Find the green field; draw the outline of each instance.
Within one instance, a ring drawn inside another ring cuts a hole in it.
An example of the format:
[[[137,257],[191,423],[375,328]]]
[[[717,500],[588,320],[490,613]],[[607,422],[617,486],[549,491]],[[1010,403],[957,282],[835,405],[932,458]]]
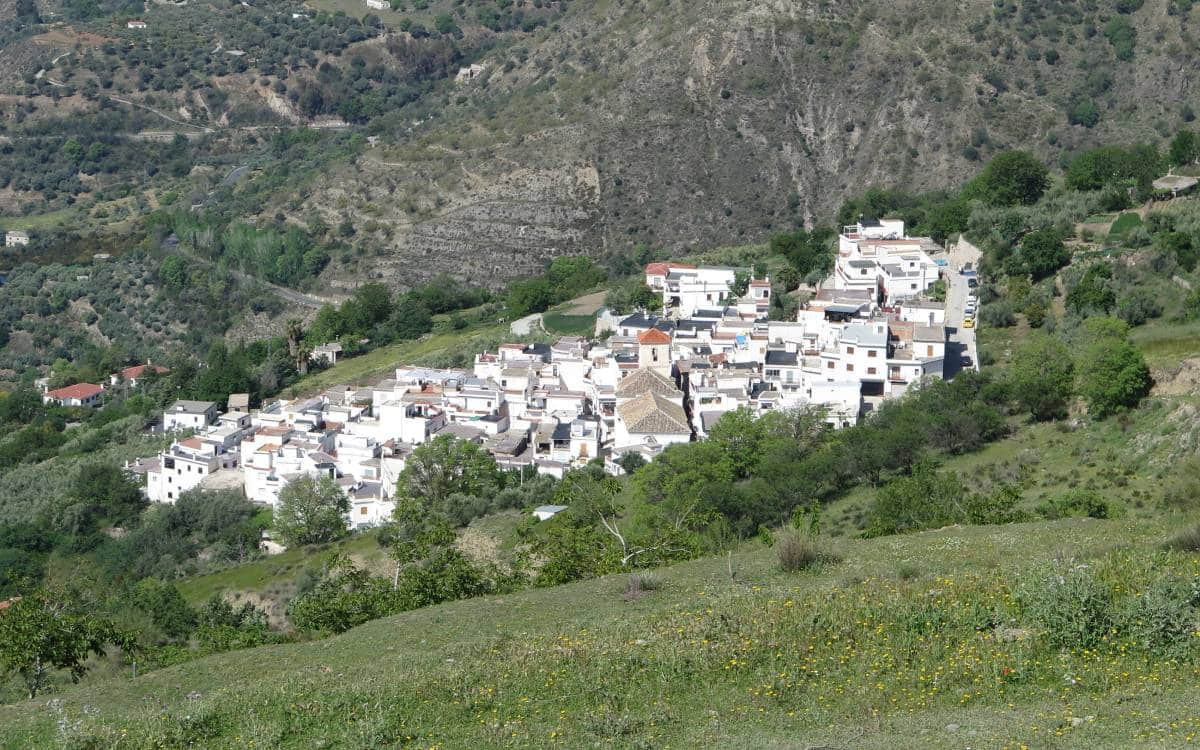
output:
[[[1143,351],[1151,367],[1166,368],[1176,368],[1183,359],[1200,356],[1200,322],[1193,322],[1178,324],[1161,320],[1157,320],[1131,330],[1130,339]]]
[[[1155,552],[1172,525],[1160,521],[1076,520],[1015,526],[954,528],[902,537],[837,543],[842,561],[812,573],[779,573],[772,552],[753,542],[732,556],[699,560],[661,570],[655,587],[638,596],[625,595],[626,577],[619,575],[557,588],[451,603],[376,621],[330,640],[224,654],[114,683],[97,683],[34,702],[0,707],[0,743],[7,747],[631,747],[994,747],[1178,747],[1200,730],[1200,682],[1193,662],[1151,658],[1114,643],[1091,649],[1048,649],[1014,601],[1014,592],[1085,560],[1116,586],[1142,587],[1163,571],[1200,576],[1197,557]]]
[[[570,315],[557,312],[546,312],[542,318],[543,326],[549,333],[582,336],[589,336],[594,333],[596,317],[588,315]]]
[[[55,227],[79,216],[76,208],[64,208],[46,213],[26,216],[0,216],[0,228],[7,230],[35,230]]]
[[[419,364],[423,361],[442,355],[459,353],[473,348],[482,350],[489,343],[502,337],[508,329],[506,325],[492,325],[463,331],[428,334],[420,339],[387,345],[358,356],[343,359],[337,365],[302,379],[289,390],[299,394],[314,393],[335,385],[363,385],[370,381],[382,378],[401,364]]]
[[[1142,220],[1138,214],[1129,212],[1121,214],[1113,223],[1109,230],[1109,239],[1117,239],[1122,237],[1134,228],[1142,225]]]

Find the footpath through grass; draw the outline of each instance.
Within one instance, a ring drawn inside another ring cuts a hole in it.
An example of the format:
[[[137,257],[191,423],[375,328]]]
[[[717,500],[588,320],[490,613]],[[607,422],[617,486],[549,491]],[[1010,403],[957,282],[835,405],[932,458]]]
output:
[[[1025,591],[1052,591],[1056,575],[1087,568],[1107,589],[1138,593],[1166,575],[1191,579],[1200,574],[1197,557],[1159,551],[1170,525],[1162,521],[1075,521],[950,529],[900,537],[838,543],[842,562],[801,574],[778,573],[772,552],[756,545],[738,555],[688,562],[659,572],[657,585],[638,596],[625,596],[626,576],[614,576],[563,587],[450,603],[374,622],[331,640],[224,654],[142,676],[77,688],[55,697],[0,708],[0,745],[8,747],[491,747],[940,747],[1181,747],[1200,730],[1200,677],[1186,637],[1186,656],[1164,658],[1102,633],[1089,647],[1058,646],[1030,616]]]

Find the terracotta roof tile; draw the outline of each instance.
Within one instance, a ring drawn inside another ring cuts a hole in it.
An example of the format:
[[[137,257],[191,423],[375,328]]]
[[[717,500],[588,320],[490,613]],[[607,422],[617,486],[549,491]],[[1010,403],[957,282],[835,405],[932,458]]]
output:
[[[638,344],[655,345],[671,344],[671,338],[668,334],[656,328],[651,328],[641,332],[637,336]]]
[[[86,399],[98,395],[104,391],[103,386],[89,383],[79,383],[46,392],[48,397],[62,400],[67,399]]]

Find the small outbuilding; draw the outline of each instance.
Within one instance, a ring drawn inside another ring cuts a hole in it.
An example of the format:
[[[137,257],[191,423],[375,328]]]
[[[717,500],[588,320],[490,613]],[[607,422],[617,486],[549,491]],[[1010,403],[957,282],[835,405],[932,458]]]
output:
[[[561,505],[543,505],[535,508],[532,513],[535,518],[539,521],[545,521],[566,510],[569,506]]]
[[[1157,191],[1170,192],[1174,198],[1191,191],[1195,188],[1198,180],[1194,177],[1177,175],[1166,175],[1153,181],[1152,185],[1153,189]]]

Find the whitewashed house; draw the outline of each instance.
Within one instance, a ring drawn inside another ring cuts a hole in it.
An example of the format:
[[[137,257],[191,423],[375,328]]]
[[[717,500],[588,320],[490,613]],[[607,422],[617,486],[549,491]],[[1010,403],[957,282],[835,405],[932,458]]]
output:
[[[148,372],[152,372],[156,374],[161,375],[169,373],[169,369],[158,365],[153,365],[149,363],[124,368],[118,372],[110,375],[110,385],[116,386],[123,383],[131,387],[136,388],[141,380],[144,380]]]
[[[163,418],[163,427],[164,431],[191,429],[200,429],[214,422],[217,417],[217,403],[208,401],[177,400],[164,411]]]
[[[94,407],[98,405],[105,390],[102,385],[87,383],[79,383],[47,391],[41,396],[44,404],[54,404],[67,407]]]
[[[377,527],[390,521],[395,508],[395,501],[384,493],[382,484],[377,481],[357,481],[347,492],[350,503],[350,509],[348,515],[348,526],[353,530],[359,531]]]
[[[336,365],[343,351],[342,344],[335,342],[320,345],[314,348],[310,356],[313,361],[324,363],[330,366]]]
[[[899,320],[904,322],[921,323],[931,326],[938,325],[944,325],[946,320],[945,303],[915,299],[901,301],[899,308]]]
[[[649,392],[617,405],[613,442],[613,455],[619,455],[627,450],[645,446],[653,446],[660,449],[674,443],[689,442],[692,438],[692,428],[681,406],[657,393]]]
[[[892,302],[918,296],[926,291],[940,276],[940,269],[925,251],[921,239],[906,237],[902,220],[889,219],[881,220],[861,219],[856,224],[844,226],[838,240],[838,255],[835,261],[835,268],[828,285],[839,290],[868,291],[875,300]]]
[[[222,441],[205,439],[196,435],[176,443],[159,454],[156,467],[147,473],[146,495],[153,502],[173,504],[182,492],[195,488],[218,471],[238,468],[238,453],[228,451]]]
[[[10,247],[27,246],[30,241],[30,236],[27,231],[17,230],[10,230],[5,233],[5,246]]]

